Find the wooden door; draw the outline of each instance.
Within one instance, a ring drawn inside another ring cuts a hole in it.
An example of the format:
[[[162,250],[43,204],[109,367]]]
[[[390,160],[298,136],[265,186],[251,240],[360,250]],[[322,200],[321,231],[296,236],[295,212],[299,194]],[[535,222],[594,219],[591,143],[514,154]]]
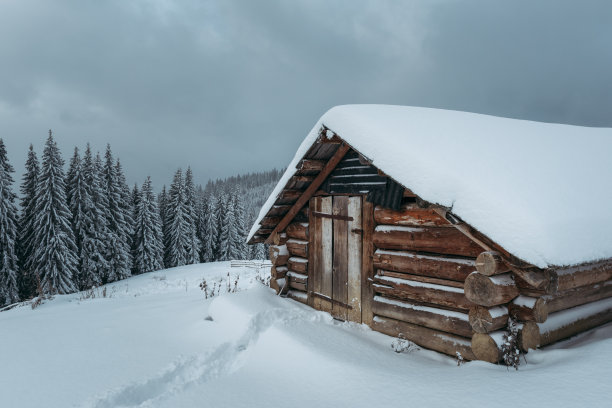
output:
[[[325,197],[312,197],[310,204],[310,229],[309,272],[309,302],[314,308],[330,312],[336,319],[347,320],[362,323],[361,311],[362,275],[362,196],[327,196]]]

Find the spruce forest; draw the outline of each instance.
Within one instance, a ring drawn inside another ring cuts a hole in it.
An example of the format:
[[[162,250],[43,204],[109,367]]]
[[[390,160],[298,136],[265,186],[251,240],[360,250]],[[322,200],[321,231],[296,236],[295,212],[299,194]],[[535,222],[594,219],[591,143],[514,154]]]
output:
[[[92,151],[88,143],[83,152],[76,146],[65,171],[65,162],[50,130],[40,159],[30,144],[18,196],[14,191],[14,167],[10,164],[4,141],[0,140],[0,307],[35,297],[76,292],[146,272],[202,262],[266,258],[267,251],[263,244],[248,246],[245,241],[248,230],[258,211],[282,173],[278,170],[237,176],[208,182],[205,187],[196,184],[191,168],[177,170],[169,187],[163,186],[160,193],[156,193],[150,176],[140,185],[128,186],[120,160],[114,157],[109,144],[103,155]]]

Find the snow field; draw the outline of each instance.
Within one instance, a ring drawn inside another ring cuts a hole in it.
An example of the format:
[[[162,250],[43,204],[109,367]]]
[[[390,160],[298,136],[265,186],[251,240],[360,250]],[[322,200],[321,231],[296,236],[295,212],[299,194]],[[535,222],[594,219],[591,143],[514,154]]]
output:
[[[27,305],[0,314],[0,360],[4,369],[0,372],[1,407],[180,407],[209,406],[247,407],[378,406],[472,407],[486,404],[491,407],[512,405],[552,407],[575,406],[607,406],[610,393],[609,380],[612,370],[607,362],[612,358],[612,325],[605,326],[549,348],[527,354],[528,363],[517,372],[483,362],[470,362],[458,367],[453,359],[425,349],[399,354],[391,351],[392,338],[372,331],[365,326],[335,321],[327,314],[278,296],[255,280],[256,271],[246,268],[232,268],[226,263],[193,265],[140,275],[108,286],[106,294],[112,297],[79,300],[81,294],[58,296],[33,310]],[[207,300],[198,286],[204,277],[210,285],[225,278],[229,270],[232,283],[236,274],[240,275],[237,293],[223,293]]]

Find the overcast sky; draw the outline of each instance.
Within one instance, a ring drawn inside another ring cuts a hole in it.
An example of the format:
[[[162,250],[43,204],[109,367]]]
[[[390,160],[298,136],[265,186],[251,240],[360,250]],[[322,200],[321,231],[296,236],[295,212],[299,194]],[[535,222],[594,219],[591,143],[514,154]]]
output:
[[[593,126],[612,126],[612,1],[492,1],[382,1],[331,0],[287,1],[90,0],[56,1],[1,0],[0,5],[0,136],[4,139],[20,180],[28,144],[32,142],[40,156],[49,127],[54,130],[67,161],[75,144],[82,147],[88,142],[101,151],[108,142],[122,161],[131,184],[151,174],[157,188],[170,181],[175,168],[191,165],[199,182],[243,172],[284,167],[307,132],[327,109],[337,104],[370,103],[413,105],[462,110],[512,117]]]

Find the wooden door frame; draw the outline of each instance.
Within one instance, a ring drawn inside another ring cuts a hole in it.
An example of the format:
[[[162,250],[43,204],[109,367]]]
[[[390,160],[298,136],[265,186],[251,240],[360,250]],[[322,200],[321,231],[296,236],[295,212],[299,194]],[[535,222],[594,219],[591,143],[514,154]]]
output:
[[[347,304],[353,308],[347,311],[347,320],[370,325],[372,318],[371,304],[372,300],[372,280],[373,276],[372,263],[373,247],[372,243],[373,219],[373,205],[366,200],[364,195],[354,194],[350,197],[358,197],[361,211],[356,214],[353,209],[354,220],[344,219],[348,221],[347,230],[349,237],[348,241],[354,245],[358,245],[362,255],[356,261],[348,255],[347,274],[349,268],[357,268],[359,279],[359,288],[355,292],[355,285],[350,284],[350,279],[347,275]],[[319,195],[311,198],[309,209],[310,218],[309,257],[308,304],[318,310],[332,312],[335,301],[331,292],[329,298],[319,295],[332,288],[322,288],[325,263],[331,261],[327,268],[333,265],[334,241],[330,234],[333,230],[332,217],[321,216],[320,212],[332,214],[334,197],[343,195]],[[331,245],[332,260],[323,259],[323,239],[327,239],[326,245]],[[324,224],[328,232],[322,231]],[[325,202],[323,201],[323,197],[329,197]],[[350,199],[348,206],[356,205],[354,203],[350,204]],[[326,204],[330,209],[323,208]],[[355,242],[356,236],[360,242]],[[317,217],[312,215],[319,213]]]

